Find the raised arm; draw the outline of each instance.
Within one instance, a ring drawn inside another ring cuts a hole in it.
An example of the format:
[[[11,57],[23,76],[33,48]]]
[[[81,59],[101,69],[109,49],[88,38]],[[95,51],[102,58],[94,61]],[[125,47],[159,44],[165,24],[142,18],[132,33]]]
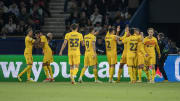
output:
[[[61,56],[63,51],[66,46],[68,41],[65,39],[62,46],[60,51],[59,54]]]

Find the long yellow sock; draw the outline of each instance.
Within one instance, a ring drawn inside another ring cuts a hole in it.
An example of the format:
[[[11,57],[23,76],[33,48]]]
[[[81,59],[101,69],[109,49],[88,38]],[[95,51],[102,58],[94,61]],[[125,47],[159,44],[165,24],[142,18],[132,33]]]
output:
[[[20,77],[26,72],[31,69],[31,67],[33,66],[29,65],[18,75]]]
[[[150,78],[149,71],[147,70],[145,70],[146,75],[148,80],[150,80]]]
[[[73,75],[74,69],[70,69],[70,76],[72,80],[73,82],[74,80]]]
[[[114,67],[111,67],[110,70],[109,76],[110,74],[109,79],[112,80],[114,72]]]
[[[30,78],[31,74],[31,69],[27,70],[27,80],[28,80],[32,79]]]
[[[44,68],[44,73],[45,71],[46,78],[50,78],[49,77],[48,67],[46,66],[42,67]]]
[[[74,76],[76,76],[77,72],[78,72],[78,68],[74,68],[73,75]]]
[[[140,67],[138,70],[138,77],[141,82],[142,78],[141,80],[142,73],[142,69]]]
[[[128,72],[130,77],[131,83],[134,79],[133,78],[133,71],[132,67],[128,67]]]
[[[152,69],[152,80],[154,81],[155,80],[155,76],[156,74],[155,69]]]
[[[82,78],[86,70],[86,68],[83,68],[81,71],[80,77]]]
[[[53,80],[53,74],[51,66],[48,66],[48,70],[51,77]]]
[[[133,78],[136,82],[137,78],[137,69],[136,68],[132,68],[133,72]]]
[[[122,70],[124,69],[120,68],[119,68],[118,72],[118,76],[117,80],[120,81],[122,73]]]
[[[95,68],[93,68],[93,71],[95,80],[98,80],[97,69]]]

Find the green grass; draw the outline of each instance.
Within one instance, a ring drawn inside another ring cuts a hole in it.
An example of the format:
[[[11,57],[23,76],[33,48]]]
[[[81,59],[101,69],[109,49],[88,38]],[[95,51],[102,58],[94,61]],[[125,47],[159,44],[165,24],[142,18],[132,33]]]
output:
[[[73,85],[68,82],[42,83],[24,83],[0,82],[0,101],[180,101],[180,83],[162,83],[150,84],[146,83],[130,84],[126,82],[118,83],[111,83],[113,84],[107,83],[98,84],[92,83],[88,83],[88,82],[80,84]]]

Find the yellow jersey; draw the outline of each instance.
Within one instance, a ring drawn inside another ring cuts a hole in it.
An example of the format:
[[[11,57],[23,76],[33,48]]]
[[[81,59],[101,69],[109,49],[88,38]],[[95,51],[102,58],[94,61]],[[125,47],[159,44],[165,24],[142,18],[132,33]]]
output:
[[[36,41],[32,38],[28,36],[26,36],[25,41],[25,47],[24,54],[32,54],[33,43]]]
[[[137,54],[143,56],[145,56],[146,53],[144,49],[143,39],[144,38],[140,35],[135,34],[135,36],[139,38],[140,40],[138,43],[137,50]]]
[[[155,37],[149,38],[150,37],[145,37],[144,40],[144,49],[147,54],[151,56],[155,56],[156,55],[155,52],[155,47],[156,49],[158,54],[160,55],[160,51],[158,43],[156,38]]]
[[[81,33],[77,32],[69,32],[71,33],[67,33],[65,36],[65,40],[69,41],[68,42],[68,54],[75,54],[80,55],[80,42],[83,41],[83,35]]]
[[[127,54],[126,52],[127,56],[131,56],[129,57],[134,56],[137,54],[137,48],[138,44],[141,40],[141,38],[136,36],[137,35],[132,35],[128,37],[121,41],[125,44],[127,44],[126,48]]]
[[[90,33],[84,36],[85,48],[85,50],[86,48],[85,53],[94,53],[93,44],[93,42],[96,42],[96,37],[92,34]]]
[[[124,47],[123,51],[124,55],[127,51],[126,48],[127,50],[127,43],[124,43]],[[120,37],[120,40],[124,40],[127,36],[127,32],[126,31],[122,37]]]
[[[40,35],[41,42],[44,43],[44,47],[41,49],[43,49],[43,53],[46,54],[52,54],[52,51],[49,45],[48,46],[48,41],[46,37],[47,36],[42,35],[41,37]]]
[[[116,53],[117,55],[117,42],[116,35],[108,34],[106,34],[105,38],[106,52],[107,53],[111,53],[109,54]]]

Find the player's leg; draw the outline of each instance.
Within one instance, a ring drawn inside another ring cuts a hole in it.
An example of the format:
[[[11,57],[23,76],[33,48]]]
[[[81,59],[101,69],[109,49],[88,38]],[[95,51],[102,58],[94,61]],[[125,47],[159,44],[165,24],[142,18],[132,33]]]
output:
[[[142,56],[143,57],[138,56],[138,81],[136,82],[142,82],[142,70],[144,67],[144,57]]]
[[[122,57],[120,61],[120,64],[118,72],[117,82],[120,82],[121,77],[123,70],[123,68],[126,62],[126,58],[123,54]]]
[[[155,70],[156,58],[155,57],[151,57],[150,61],[152,72],[151,79],[151,83],[156,83],[154,82],[156,73]]]
[[[72,55],[68,55],[68,58],[70,66],[70,75],[71,83],[74,84],[75,82],[73,74],[74,70],[73,55],[72,57]]]
[[[150,60],[149,56],[147,57],[145,57],[145,61],[144,70],[146,74],[147,78],[147,81],[150,81],[151,77],[150,78],[149,68],[150,64]]]
[[[88,67],[88,66],[85,65],[82,69],[80,75],[79,80],[78,78],[78,82],[82,83],[83,82],[82,78],[85,72]]]
[[[133,75],[134,81],[137,81],[137,71],[138,67],[137,63],[138,63],[137,57],[136,57],[134,58],[133,59],[133,65],[134,63],[133,68]]]
[[[33,61],[32,55],[25,55],[25,59],[26,59],[27,66],[17,77],[20,82],[22,81],[21,77],[26,71],[27,73],[27,80],[30,80],[30,75]]]
[[[43,62],[43,68],[45,73],[46,79],[42,82],[49,82],[50,80],[49,76],[48,63],[47,62]]]
[[[80,61],[80,55],[75,55],[73,58],[73,62],[75,67],[74,68],[73,74],[75,77],[77,73],[78,73]]]
[[[85,53],[84,60],[84,66],[81,71],[80,76],[78,80],[81,84],[82,81],[82,78],[85,72],[89,65],[89,55]]]
[[[50,63],[46,64],[49,66],[47,66],[48,70],[49,73],[51,78],[50,79],[51,82],[55,81],[54,80],[52,68],[50,65]]]
[[[109,82],[112,83],[113,81],[113,77],[115,68],[115,64],[117,64],[117,54],[113,55],[111,55],[110,59],[111,57],[110,62],[109,76]]]
[[[134,83],[133,72],[133,58],[131,57],[127,57],[127,61],[128,71],[130,78],[130,82],[133,83]]]

